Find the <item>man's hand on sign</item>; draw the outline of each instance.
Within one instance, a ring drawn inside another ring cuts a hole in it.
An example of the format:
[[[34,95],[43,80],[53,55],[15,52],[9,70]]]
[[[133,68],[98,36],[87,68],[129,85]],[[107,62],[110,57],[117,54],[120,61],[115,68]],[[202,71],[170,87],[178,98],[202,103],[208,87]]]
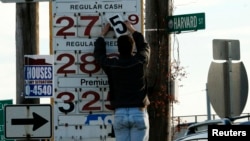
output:
[[[128,21],[126,21],[124,22],[127,28],[130,32],[132,35],[136,30],[132,24]]]
[[[103,37],[107,34],[110,29],[110,25],[111,24],[107,23],[102,30],[101,35]]]

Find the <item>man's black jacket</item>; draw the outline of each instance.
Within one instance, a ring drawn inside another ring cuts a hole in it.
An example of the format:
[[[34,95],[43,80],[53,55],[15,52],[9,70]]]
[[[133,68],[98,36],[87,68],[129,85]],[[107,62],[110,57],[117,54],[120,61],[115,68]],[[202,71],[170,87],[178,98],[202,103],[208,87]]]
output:
[[[98,38],[95,43],[94,56],[97,62],[102,68],[108,77],[110,93],[110,100],[112,108],[127,107],[144,107],[148,105],[149,101],[147,95],[146,72],[148,62],[149,58],[150,49],[144,38],[142,34],[136,31],[132,35],[135,42],[136,50],[136,54],[129,56],[119,56],[119,58],[111,58],[107,57],[106,52],[106,45],[105,41],[103,37]]]

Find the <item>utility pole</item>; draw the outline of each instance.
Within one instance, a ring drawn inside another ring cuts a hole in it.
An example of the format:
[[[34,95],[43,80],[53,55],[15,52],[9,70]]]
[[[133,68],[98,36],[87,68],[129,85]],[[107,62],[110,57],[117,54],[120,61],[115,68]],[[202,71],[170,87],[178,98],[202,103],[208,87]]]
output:
[[[29,99],[25,98],[24,79],[24,55],[29,55],[38,54],[39,52],[39,30],[38,26],[39,22],[38,17],[39,2],[32,3],[34,2],[30,3],[17,3],[16,6],[16,104],[36,104],[40,103],[40,99],[39,98],[35,98]],[[38,141],[38,139],[34,139],[26,138],[28,139],[23,139],[23,141]]]
[[[29,99],[25,98],[24,79],[24,55],[34,55],[39,53],[39,19],[38,15],[39,7],[39,3],[37,2],[29,2],[25,3],[17,3],[16,6],[16,104],[36,104],[40,103],[40,99],[39,98],[35,98]]]
[[[146,16],[145,25],[146,38],[151,47],[151,53],[149,67],[148,72],[149,92],[149,96],[151,103],[148,109],[149,113],[150,123],[150,141],[171,141],[171,96],[170,90],[171,86],[171,73],[170,66],[171,68],[170,43],[170,37],[167,31],[167,16],[172,14],[171,4],[171,0],[146,0]]]

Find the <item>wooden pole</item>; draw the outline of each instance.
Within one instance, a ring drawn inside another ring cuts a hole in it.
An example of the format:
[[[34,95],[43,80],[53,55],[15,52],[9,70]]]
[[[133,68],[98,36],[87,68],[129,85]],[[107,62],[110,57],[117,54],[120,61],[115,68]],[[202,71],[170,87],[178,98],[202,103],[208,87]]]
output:
[[[39,4],[37,3],[17,3],[16,6],[16,104],[36,104],[40,103],[40,99],[38,98],[33,98],[31,99],[25,98],[24,93],[24,55],[29,55],[38,54],[39,52],[39,46],[38,48],[39,42],[39,29],[38,22],[39,24],[38,16],[38,12]],[[29,140],[32,141],[28,137],[25,141]]]
[[[169,6],[170,0],[146,0],[146,13],[145,26],[146,38],[151,47],[151,53],[149,67],[148,71],[149,93],[151,103],[148,109],[149,113],[150,121],[150,141],[171,141],[171,110],[170,106],[171,102],[170,86],[171,78],[170,64],[171,59],[170,54],[170,37],[167,31],[167,17],[169,14]]]
[[[39,22],[38,17],[38,12],[39,4],[37,3],[17,3],[16,6],[16,104],[36,104],[40,102],[40,100],[35,98],[29,99],[25,98],[24,95],[24,55],[29,55],[38,54],[39,52],[39,46],[38,48],[39,42],[39,31],[38,27]]]

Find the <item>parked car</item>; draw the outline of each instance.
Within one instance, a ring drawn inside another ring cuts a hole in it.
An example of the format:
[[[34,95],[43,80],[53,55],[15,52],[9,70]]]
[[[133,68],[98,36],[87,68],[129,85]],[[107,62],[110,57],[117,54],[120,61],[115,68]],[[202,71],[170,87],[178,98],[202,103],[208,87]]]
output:
[[[193,134],[187,135],[181,138],[174,140],[177,141],[208,141],[208,136],[207,131],[203,131]]]
[[[233,123],[235,125],[250,125],[250,115],[247,115],[243,116],[239,116],[231,118],[229,118]],[[246,120],[243,120],[244,119]]]
[[[232,121],[231,120],[227,118],[223,118],[223,119],[210,120],[193,124],[188,127],[186,132],[185,132],[184,136],[175,140],[176,141],[207,141],[208,139],[208,125],[232,125]]]
[[[202,122],[192,124],[189,126],[188,126],[187,130],[184,135],[184,136],[177,139],[174,141],[208,141],[208,125],[250,125],[250,115],[245,115],[247,116],[240,116],[229,118],[225,118],[213,120],[210,120]],[[245,118],[247,118],[248,119],[243,121],[241,120]]]

